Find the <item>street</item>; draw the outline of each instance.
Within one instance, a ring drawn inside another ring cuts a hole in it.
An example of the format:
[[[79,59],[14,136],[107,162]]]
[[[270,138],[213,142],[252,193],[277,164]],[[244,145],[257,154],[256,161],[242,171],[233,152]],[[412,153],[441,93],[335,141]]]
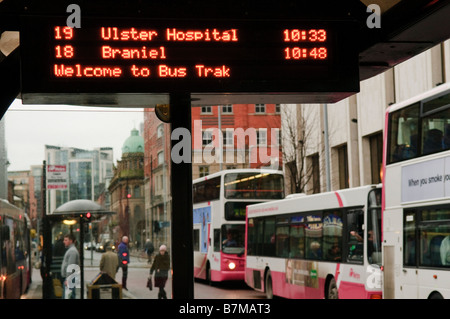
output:
[[[264,293],[258,292],[251,289],[243,282],[234,282],[218,283],[211,286],[205,282],[197,279],[194,283],[194,299],[265,299]],[[132,255],[128,270],[128,279],[127,281],[128,291],[123,291],[123,299],[157,299],[159,288],[154,288],[151,292],[146,286],[147,279],[149,274],[150,266],[147,262]],[[99,273],[99,262],[101,257],[101,253],[84,250],[85,259],[84,263],[85,267],[84,275],[85,283],[89,284],[94,277]],[[38,299],[42,298],[42,294],[40,290],[42,287],[42,281],[38,269],[33,269],[33,281],[32,286],[27,294],[21,297],[25,299]],[[169,299],[172,294],[172,282],[170,277],[165,288]],[[115,278],[118,283],[121,283],[122,273],[120,268]],[[85,289],[85,296],[87,293],[87,289]]]

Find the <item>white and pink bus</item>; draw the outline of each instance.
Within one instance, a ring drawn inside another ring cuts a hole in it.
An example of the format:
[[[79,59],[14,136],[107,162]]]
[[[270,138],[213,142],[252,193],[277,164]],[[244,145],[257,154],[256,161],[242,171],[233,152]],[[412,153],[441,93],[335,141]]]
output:
[[[247,205],[284,198],[284,180],[282,171],[263,169],[234,169],[225,170],[194,180],[193,189],[194,259],[194,278],[204,279],[210,282],[216,282],[234,280],[244,280],[245,248],[245,222]]]
[[[383,240],[384,298],[429,298],[433,299],[450,298],[450,83],[445,83],[403,102],[390,106],[386,113],[384,172],[383,181]]]
[[[311,195],[295,194],[282,200],[247,206],[246,258],[245,281],[253,289],[264,292],[269,299],[275,295],[287,298],[368,298],[377,299],[382,297],[381,268],[381,185],[370,185],[361,187]]]

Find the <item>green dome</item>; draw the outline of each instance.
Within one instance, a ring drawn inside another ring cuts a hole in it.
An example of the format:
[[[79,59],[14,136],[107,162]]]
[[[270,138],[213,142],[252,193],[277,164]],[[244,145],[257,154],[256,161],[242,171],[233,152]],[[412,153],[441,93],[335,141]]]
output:
[[[131,132],[131,136],[128,137],[125,141],[122,148],[122,154],[129,153],[143,153],[144,151],[144,141],[143,137],[139,135],[139,131],[137,129],[133,129]]]

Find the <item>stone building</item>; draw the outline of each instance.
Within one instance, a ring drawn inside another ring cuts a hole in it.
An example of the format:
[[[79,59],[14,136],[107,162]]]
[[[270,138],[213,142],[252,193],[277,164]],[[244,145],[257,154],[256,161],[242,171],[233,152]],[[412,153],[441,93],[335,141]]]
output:
[[[114,237],[114,241],[119,241],[123,235],[129,236],[131,246],[141,247],[145,241],[146,231],[146,222],[144,210],[145,201],[144,196],[144,141],[143,137],[139,135],[139,130],[133,129],[130,136],[125,141],[122,148],[122,159],[117,161],[117,166],[113,168],[114,174],[110,182],[108,189],[111,196],[111,210],[117,213],[112,222]]]

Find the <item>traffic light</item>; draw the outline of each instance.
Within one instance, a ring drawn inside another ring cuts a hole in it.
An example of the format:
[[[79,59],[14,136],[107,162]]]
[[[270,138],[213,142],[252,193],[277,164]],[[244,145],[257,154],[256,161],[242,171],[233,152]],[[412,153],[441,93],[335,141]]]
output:
[[[83,228],[86,233],[88,233],[90,228],[90,226],[92,215],[90,212],[86,212],[88,213],[82,214],[80,216],[81,218],[84,226]]]
[[[88,212],[84,214],[80,214],[80,216],[83,220],[85,222],[91,222],[92,214],[89,212]]]

